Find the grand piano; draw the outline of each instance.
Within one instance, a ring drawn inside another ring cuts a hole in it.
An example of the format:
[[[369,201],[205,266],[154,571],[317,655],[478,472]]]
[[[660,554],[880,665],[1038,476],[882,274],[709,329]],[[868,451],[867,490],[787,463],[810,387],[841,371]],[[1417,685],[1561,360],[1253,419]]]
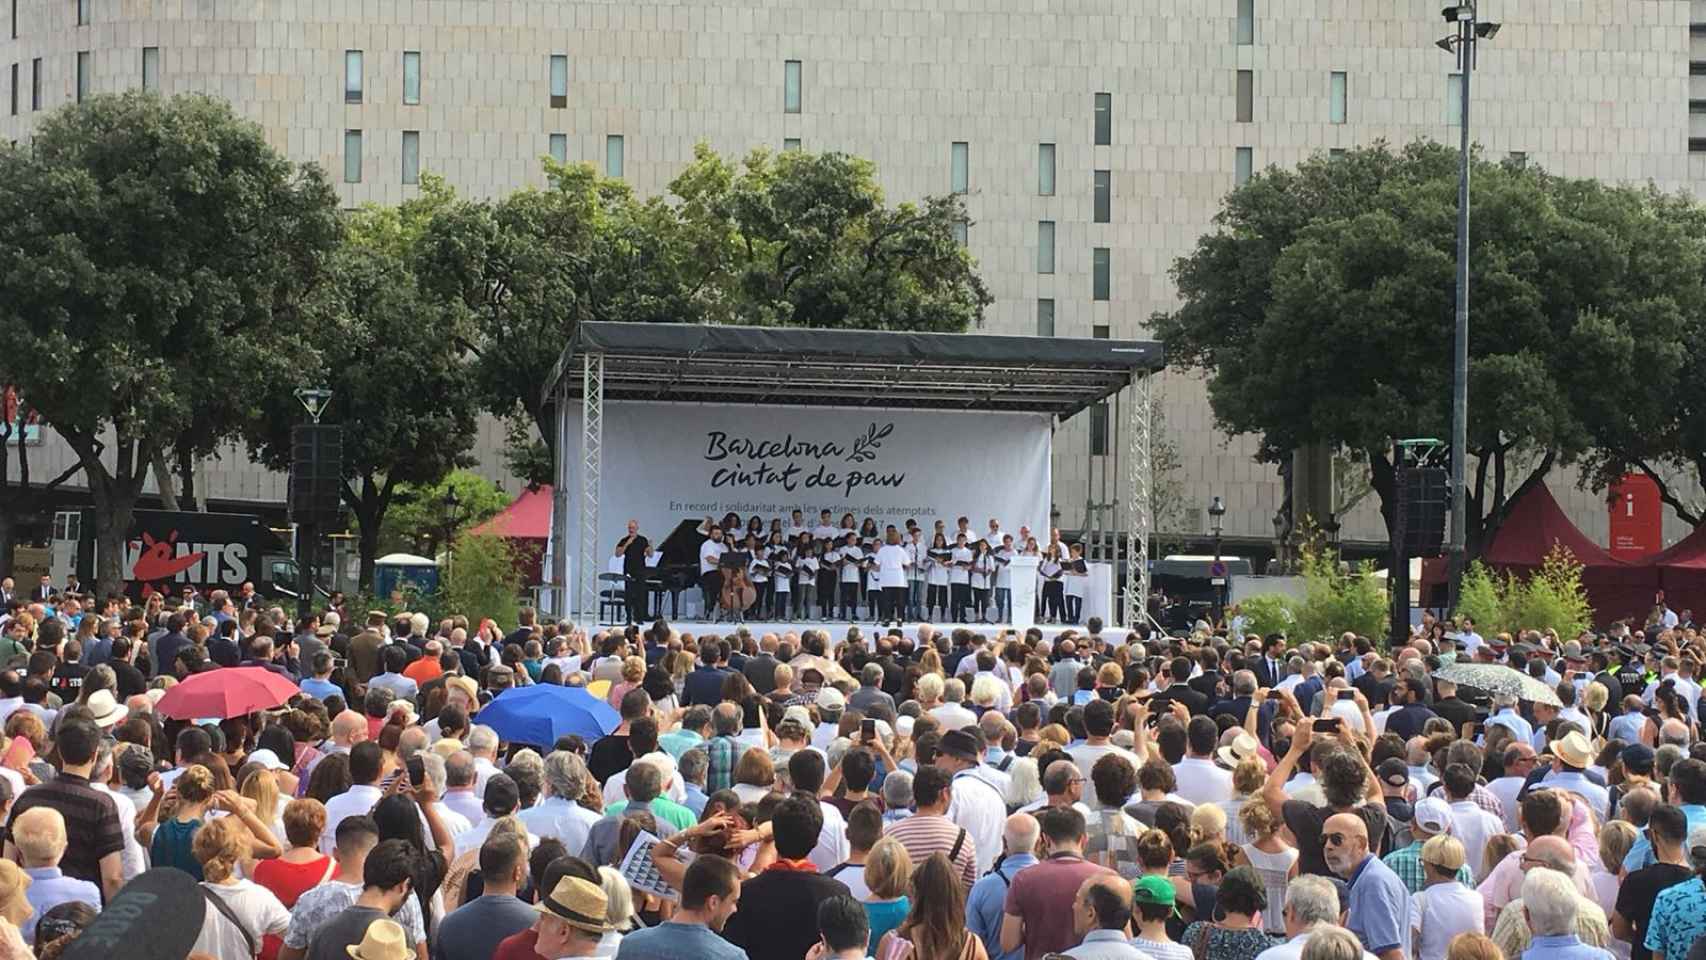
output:
[[[679,599],[683,590],[698,588],[699,550],[706,538],[698,532],[699,519],[681,521],[657,546],[659,557],[657,565],[651,569],[647,579],[650,609],[654,617],[661,615],[663,598],[667,592],[670,602],[670,620],[679,619]]]

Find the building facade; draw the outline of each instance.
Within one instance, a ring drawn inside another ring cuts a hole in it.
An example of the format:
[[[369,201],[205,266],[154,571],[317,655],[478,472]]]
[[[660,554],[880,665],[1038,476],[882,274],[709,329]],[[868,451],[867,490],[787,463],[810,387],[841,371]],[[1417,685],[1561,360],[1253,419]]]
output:
[[[144,86],[168,95],[197,90],[227,98],[291,159],[321,164],[346,204],[399,202],[415,193],[420,172],[439,174],[462,192],[487,196],[544,182],[541,157],[588,162],[649,194],[663,191],[701,141],[735,157],[756,146],[849,152],[873,159],[890,201],[961,190],[972,218],[965,237],[995,300],[984,325],[989,333],[1142,338],[1150,315],[1175,304],[1168,268],[1209,226],[1223,194],[1256,170],[1370,142],[1458,138],[1456,61],[1433,44],[1450,31],[1434,0],[1212,0],[1170,5],[1088,0],[721,0],[0,0],[11,21],[0,42],[0,138],[23,142],[46,113],[89,94]],[[1504,23],[1474,71],[1474,137],[1490,156],[1517,155],[1561,173],[1687,189],[1706,179],[1706,116],[1692,111],[1706,96],[1706,3],[1701,0],[1481,0],[1481,17]],[[1188,505],[1224,497],[1228,538],[1269,539],[1283,487],[1273,466],[1252,461],[1253,442],[1216,432],[1200,381],[1169,373],[1158,390]],[[1063,527],[1078,528],[1100,487],[1118,436],[1101,436],[1103,417],[1079,416],[1056,434],[1055,495]],[[217,498],[282,502],[285,484],[233,451],[206,466],[206,489]],[[1607,524],[1604,502],[1562,474],[1550,484],[1580,525],[1603,543]],[[1345,540],[1385,539],[1371,498],[1342,518]],[[501,428],[485,423],[475,451],[487,473],[501,475]],[[49,430],[35,456],[44,474],[69,461]],[[1203,509],[1192,505],[1178,519],[1186,533],[1203,533]]]

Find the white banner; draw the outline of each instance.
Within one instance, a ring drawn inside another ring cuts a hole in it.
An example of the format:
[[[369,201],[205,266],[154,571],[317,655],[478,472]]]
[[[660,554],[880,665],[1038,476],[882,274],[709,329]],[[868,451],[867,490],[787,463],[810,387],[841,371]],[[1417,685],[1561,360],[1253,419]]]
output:
[[[992,517],[1014,535],[1023,524],[1045,541],[1050,508],[1052,418],[1047,415],[868,408],[864,409],[614,402],[605,406],[602,487],[599,508],[598,556],[607,559],[631,519],[639,522],[641,532],[657,544],[683,520],[734,514],[788,520],[793,510],[803,511],[807,527],[816,524],[820,510],[828,509],[837,525],[843,513],[901,527],[911,517],[928,531],[939,518],[951,534],[958,516],[968,516],[973,531],[982,532]],[[571,474],[559,478],[576,504],[580,478]],[[571,508],[570,544],[575,544],[577,511]],[[562,458],[571,470],[579,456]]]

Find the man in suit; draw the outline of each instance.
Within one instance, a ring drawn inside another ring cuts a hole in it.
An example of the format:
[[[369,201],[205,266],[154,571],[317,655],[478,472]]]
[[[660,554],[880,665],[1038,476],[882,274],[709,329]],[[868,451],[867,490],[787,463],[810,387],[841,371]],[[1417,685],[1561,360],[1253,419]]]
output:
[[[1198,658],[1203,672],[1188,682],[1191,688],[1204,696],[1206,703],[1213,703],[1221,699],[1221,691],[1222,677],[1218,652],[1209,646],[1201,651]]]
[[[1264,640],[1262,657],[1255,663],[1254,672],[1261,687],[1272,689],[1287,676],[1284,635],[1275,633],[1268,635]]]
[[[637,520],[629,520],[626,535],[618,545],[623,558],[623,574],[627,579],[625,585],[625,602],[629,623],[642,624],[648,620],[647,607],[648,591],[646,581],[650,571],[646,562],[650,549],[649,540],[640,534]]]
[[[30,598],[32,602],[47,602],[53,593],[51,578],[45,574],[40,577],[38,586],[31,590]]]
[[[1192,668],[1192,660],[1181,655],[1170,662],[1169,671],[1175,682],[1156,696],[1157,700],[1182,702],[1193,716],[1207,714],[1208,698],[1190,686],[1189,681]]]
[[[15,586],[13,578],[9,576],[4,578],[0,578],[0,608],[5,608],[15,597]]]

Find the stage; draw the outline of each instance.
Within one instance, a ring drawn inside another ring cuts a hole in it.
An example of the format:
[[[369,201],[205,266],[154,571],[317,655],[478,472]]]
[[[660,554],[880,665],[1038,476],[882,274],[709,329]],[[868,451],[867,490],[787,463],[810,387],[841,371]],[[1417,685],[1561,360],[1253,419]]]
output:
[[[679,621],[666,620],[677,632],[700,638],[708,635],[727,637],[744,626],[754,638],[761,638],[768,633],[780,637],[792,632],[796,637],[808,629],[826,632],[836,645],[844,640],[850,627],[857,627],[865,638],[889,634],[890,626],[862,620],[749,620],[743,623],[730,621],[714,622],[696,619]],[[946,634],[962,628],[991,638],[1009,628],[1023,634],[1027,628],[1015,627],[1011,624],[973,623],[956,624],[925,621],[939,633]],[[1073,630],[1080,635],[1087,633],[1084,624],[1036,624],[1044,637],[1052,641],[1066,630]],[[907,637],[916,639],[919,623],[909,622],[898,627]],[[1103,627],[1104,636],[1124,638],[1124,629],[1110,624]],[[601,622],[600,629],[612,626]]]

